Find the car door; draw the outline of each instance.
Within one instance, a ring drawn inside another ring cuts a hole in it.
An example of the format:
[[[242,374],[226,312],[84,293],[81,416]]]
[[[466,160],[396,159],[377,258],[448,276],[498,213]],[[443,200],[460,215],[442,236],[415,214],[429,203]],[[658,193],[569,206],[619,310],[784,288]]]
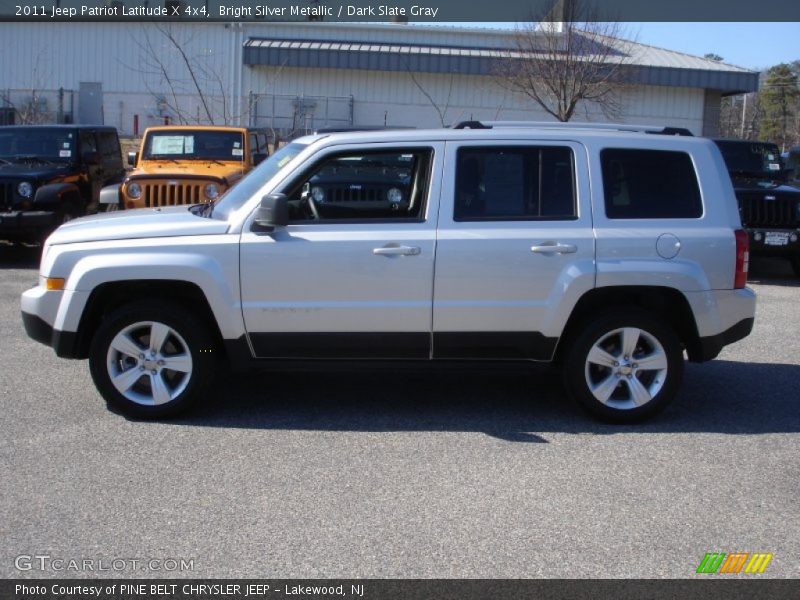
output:
[[[433,356],[437,358],[486,358],[550,360],[566,320],[579,296],[594,285],[594,243],[586,152],[582,145],[574,142],[492,141],[477,143],[473,141],[448,142],[438,231],[433,314]]]
[[[254,232],[246,224],[241,239],[240,263],[243,316],[253,353],[260,358],[430,358],[430,346],[435,233],[440,181],[434,174],[441,172],[443,144],[378,144],[340,146],[320,151],[309,168],[278,190],[289,196],[290,224],[271,233]]]

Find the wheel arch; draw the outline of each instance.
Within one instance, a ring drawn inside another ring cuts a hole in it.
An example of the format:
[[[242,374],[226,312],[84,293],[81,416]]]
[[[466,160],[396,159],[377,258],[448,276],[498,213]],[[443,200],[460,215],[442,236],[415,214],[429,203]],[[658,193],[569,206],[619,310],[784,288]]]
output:
[[[686,296],[677,289],[658,286],[611,286],[592,289],[585,293],[577,302],[558,341],[554,358],[558,361],[563,359],[564,353],[570,342],[591,319],[598,312],[622,306],[634,306],[666,320],[675,331],[681,343],[687,351],[690,360],[699,360],[701,351],[698,330],[694,314]]]
[[[138,300],[156,300],[179,305],[184,311],[196,313],[203,323],[207,324],[219,352],[224,353],[224,347],[222,334],[209,302],[202,290],[195,282],[177,280],[159,280],[136,279],[103,283],[94,288],[90,294],[80,319],[74,357],[83,359],[88,358],[93,337],[103,319],[115,309]]]

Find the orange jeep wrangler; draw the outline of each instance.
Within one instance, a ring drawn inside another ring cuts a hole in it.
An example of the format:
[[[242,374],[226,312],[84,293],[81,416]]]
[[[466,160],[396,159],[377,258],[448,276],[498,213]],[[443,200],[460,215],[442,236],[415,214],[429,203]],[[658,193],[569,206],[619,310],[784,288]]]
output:
[[[180,125],[152,127],[145,131],[139,152],[129,154],[128,161],[134,168],[125,178],[119,189],[118,199],[119,207],[125,209],[195,204],[215,200],[256,165],[268,156],[267,139],[264,131],[238,127]]]

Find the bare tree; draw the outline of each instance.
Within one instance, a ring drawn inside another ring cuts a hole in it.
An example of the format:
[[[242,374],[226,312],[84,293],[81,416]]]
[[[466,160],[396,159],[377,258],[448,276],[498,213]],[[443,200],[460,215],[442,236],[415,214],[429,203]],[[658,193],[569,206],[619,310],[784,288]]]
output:
[[[599,15],[589,3],[579,0],[563,0],[559,5],[560,9],[538,19],[534,19],[519,27],[514,38],[513,48],[499,59],[496,71],[498,83],[516,93],[528,97],[554,118],[563,122],[569,121],[581,103],[588,112],[589,105],[596,107],[609,119],[618,116],[622,107],[620,93],[625,88],[624,69],[630,61],[630,53],[633,43],[623,39],[625,33],[619,23],[598,21]]]
[[[433,96],[422,84],[411,69],[407,70],[413,83],[428,101],[436,112],[442,127],[447,126],[446,117],[449,109],[453,91],[454,77],[452,73],[450,74],[448,91],[446,98],[442,101],[437,101]]]
[[[47,110],[47,97],[44,93],[44,82],[49,78],[48,74],[42,66],[43,60],[41,51],[36,57],[30,75],[29,85],[25,89],[17,90],[16,98],[11,90],[0,91],[0,101],[5,107],[12,108],[20,124],[40,124],[52,122],[54,116],[51,111]]]
[[[180,124],[189,124],[203,122],[214,125],[220,120],[224,125],[234,122],[242,117],[230,101],[229,88],[219,70],[213,63],[213,57],[191,54],[192,40],[183,37],[170,25],[151,24],[141,26],[140,35],[134,37],[134,42],[140,50],[137,66],[127,65],[130,69],[141,74],[144,85],[159,105],[164,106],[167,112]],[[197,99],[198,113],[194,115],[186,105],[191,98]]]

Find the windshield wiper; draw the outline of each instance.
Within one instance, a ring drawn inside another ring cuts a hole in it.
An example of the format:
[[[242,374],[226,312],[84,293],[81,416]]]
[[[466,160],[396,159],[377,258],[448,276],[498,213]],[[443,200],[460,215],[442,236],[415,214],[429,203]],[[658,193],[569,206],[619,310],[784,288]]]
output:
[[[6,160],[8,159],[2,158],[0,156],[0,163],[9,164],[13,164],[12,161]]]

